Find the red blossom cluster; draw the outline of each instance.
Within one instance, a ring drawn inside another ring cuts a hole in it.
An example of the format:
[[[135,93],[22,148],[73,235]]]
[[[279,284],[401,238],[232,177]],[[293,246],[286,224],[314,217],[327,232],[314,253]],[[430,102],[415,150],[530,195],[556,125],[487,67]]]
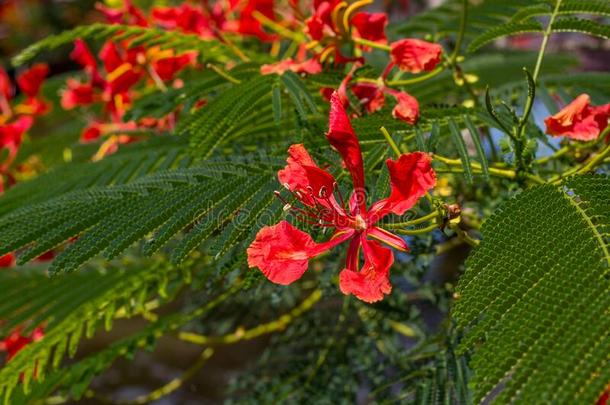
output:
[[[340,289],[345,294],[352,294],[363,301],[372,302],[380,300],[391,291],[389,271],[394,259],[392,251],[382,246],[379,242],[404,252],[409,248],[403,239],[376,225],[381,219],[390,214],[402,215],[435,185],[436,179],[429,155],[419,152],[402,154],[397,160],[388,159],[386,163],[390,174],[391,188],[390,196],[367,206],[365,190],[363,161],[359,142],[338,93],[334,93],[331,97],[329,128],[326,138],[342,157],[345,166],[351,175],[354,191],[349,199],[345,201],[334,177],[327,171],[319,167],[301,144],[292,145],[288,151],[287,166],[278,172],[279,181],[303,207],[296,207],[285,201],[285,209],[291,211],[300,221],[333,230],[333,234],[328,242],[316,243],[310,235],[296,228],[284,220],[273,226],[267,226],[261,229],[247,251],[249,267],[258,267],[269,280],[278,284],[289,284],[300,278],[308,268],[308,260],[344,242],[349,241],[346,264],[339,277]],[[364,264],[360,266],[360,251],[364,255]]]
[[[29,344],[33,342],[36,342],[42,339],[44,335],[44,329],[41,327],[37,327],[28,335],[23,335],[23,326],[15,328],[4,340],[0,340],[0,352],[6,352],[6,362],[10,361],[17,353],[23,349]]]
[[[407,93],[388,87],[386,80],[393,68],[397,67],[402,71],[415,74],[434,70],[441,60],[442,49],[440,45],[413,38],[402,39],[388,45],[385,30],[388,20],[386,13],[371,13],[359,10],[371,1],[358,1],[350,5],[341,1],[313,1],[313,13],[305,22],[304,31],[312,42],[302,44],[295,59],[288,58],[276,63],[261,66],[261,74],[281,74],[287,71],[292,71],[298,73],[315,74],[322,71],[322,64],[331,58],[336,66],[351,62],[357,67],[364,61],[362,54],[376,48],[385,49],[389,54],[389,61],[380,78],[373,83],[356,81],[352,83],[354,68],[346,77],[339,90],[339,94],[346,107],[349,103],[348,90],[356,97],[364,110],[371,113],[384,107],[386,94],[392,97],[397,101],[392,113],[394,117],[412,125],[417,122],[419,115],[419,105],[416,99]],[[341,52],[341,45],[347,42],[353,42],[354,55],[348,57]],[[329,98],[334,89],[322,89],[322,94]]]
[[[6,71],[0,67],[0,151],[6,150],[6,158],[0,162],[0,194],[4,191],[7,185],[12,185],[15,181],[11,168],[21,145],[25,134],[32,126],[36,117],[46,114],[50,109],[50,105],[40,94],[41,86],[48,73],[49,69],[46,64],[39,63],[34,65],[29,69],[17,75],[16,80],[17,87],[25,99],[16,105],[10,105],[15,95],[16,90]]]

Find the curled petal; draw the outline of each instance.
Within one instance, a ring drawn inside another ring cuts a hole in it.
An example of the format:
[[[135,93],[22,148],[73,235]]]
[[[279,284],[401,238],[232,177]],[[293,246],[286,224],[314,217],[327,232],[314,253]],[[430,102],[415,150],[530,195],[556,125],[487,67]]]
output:
[[[364,172],[362,155],[358,139],[352,127],[346,112],[338,94],[335,92],[331,97],[331,106],[329,118],[329,130],[326,136],[333,147],[335,147],[342,157],[345,165],[351,175],[355,190],[364,190]]]
[[[319,168],[302,144],[295,144],[290,146],[288,151],[289,155],[286,167],[278,172],[278,181],[292,191],[298,191],[303,193],[303,202],[309,205],[313,205],[314,201],[308,196],[310,190],[316,197],[323,193],[333,194],[335,180],[332,175],[324,170]]]
[[[417,121],[419,117],[419,105],[417,100],[406,92],[393,92],[392,94],[396,99],[397,103],[392,112],[393,117],[400,120],[404,121],[410,125],[414,125]]]
[[[29,97],[36,97],[38,94],[43,81],[47,75],[49,71],[49,66],[45,63],[37,63],[31,68],[17,76],[17,82],[20,89]]]
[[[309,259],[352,237],[353,232],[343,232],[338,234],[326,243],[318,244],[314,242],[310,235],[294,227],[286,221],[282,221],[276,225],[263,227],[257,234],[255,239],[247,250],[249,268],[258,267],[269,280],[277,284],[287,285],[299,279],[307,269]]]
[[[378,13],[358,12],[351,18],[351,23],[356,29],[359,36],[364,39],[376,42],[384,43],[388,40],[385,34],[385,28],[388,22],[387,15],[384,13]]]
[[[391,193],[389,197],[379,201],[371,206],[371,212],[375,219],[371,222],[376,222],[382,217],[391,212],[400,216],[409,209],[414,206],[418,199],[425,195],[425,193],[435,185],[436,181],[436,176],[434,171],[431,166],[431,158],[426,154],[422,152],[414,152],[412,153],[402,154],[397,161],[390,159],[386,161],[390,175],[391,189]]]
[[[394,64],[398,66],[401,70],[413,73],[418,73],[424,71],[432,71],[440,61],[442,50],[440,45],[417,39],[402,39],[391,44],[391,57]]]
[[[389,294],[392,289],[389,278],[389,270],[393,263],[394,259],[393,254],[391,250],[383,247],[376,241],[369,241],[362,237],[362,245],[364,256],[364,263],[363,267],[359,272],[355,269],[346,268],[340,274],[339,282],[342,293],[346,295],[353,294],[359,299],[368,303],[372,303],[383,299],[384,295]]]
[[[610,114],[610,104],[599,106],[590,106],[590,97],[586,94],[582,94],[556,114],[545,119],[546,131],[549,134],[555,136],[565,136],[572,139],[583,141],[595,140],[603,130],[607,127]]]

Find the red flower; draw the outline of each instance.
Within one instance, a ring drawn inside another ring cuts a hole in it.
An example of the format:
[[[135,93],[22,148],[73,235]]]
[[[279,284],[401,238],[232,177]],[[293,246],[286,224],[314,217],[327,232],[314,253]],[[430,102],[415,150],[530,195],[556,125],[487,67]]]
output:
[[[13,87],[10,79],[6,71],[0,65],[0,96],[2,96],[7,101],[11,99],[12,97]]]
[[[327,32],[332,35],[334,31],[334,26],[332,22],[331,15],[333,10],[340,2],[336,0],[330,1],[322,1],[314,2],[314,13],[306,22],[306,33],[314,40],[319,40],[323,38]]]
[[[35,328],[29,336],[22,335],[23,327],[18,327],[5,339],[2,341],[0,341],[0,351],[6,351],[7,353],[6,360],[9,361],[20,351],[25,348],[29,344],[38,341],[42,339],[44,335],[44,331],[42,327]]]
[[[405,92],[395,91],[390,92],[396,99],[397,103],[392,112],[394,118],[402,120],[411,125],[414,125],[417,121],[419,117],[419,105],[417,100],[412,96]]]
[[[385,32],[385,28],[388,22],[386,13],[376,13],[358,12],[351,18],[351,23],[355,28],[359,37],[368,40],[376,42],[385,43],[387,39]]]
[[[385,101],[384,91],[374,84],[364,83],[355,83],[351,88],[351,90],[356,97],[360,100],[360,102],[365,108],[367,112],[371,113],[375,112],[379,110],[384,107]]]
[[[601,396],[596,403],[596,405],[609,405],[610,403],[610,384],[607,388],[607,389]]]
[[[87,127],[82,131],[80,139],[82,143],[90,142],[94,141],[100,138],[102,134],[101,124],[94,122]]]
[[[159,59],[152,62],[152,67],[154,70],[162,80],[167,81],[173,79],[174,75],[188,65],[194,63],[196,59],[196,53],[189,52],[183,54],[179,56],[172,56]]]
[[[162,6],[153,7],[151,15],[154,21],[164,28],[169,29],[179,29],[184,32],[189,33],[195,33],[206,38],[213,38],[213,34],[208,20],[201,10],[186,3],[176,7],[160,7]]]
[[[319,74],[322,70],[322,66],[317,60],[312,58],[302,62],[296,62],[291,58],[289,58],[273,64],[266,64],[261,66],[261,74],[265,75],[272,74],[282,74],[287,71],[291,71],[296,73]]]
[[[40,90],[42,83],[47,75],[49,71],[48,65],[44,63],[39,63],[34,65],[28,70],[24,72],[17,76],[17,82],[19,87],[24,94],[29,97],[36,97]]]
[[[389,269],[394,261],[392,251],[382,246],[378,241],[405,252],[409,249],[403,239],[377,226],[377,222],[390,213],[401,215],[415,204],[435,183],[436,179],[429,156],[420,152],[404,154],[397,160],[387,159],[391,182],[391,195],[367,207],[364,185],[364,171],[360,145],[338,94],[334,93],[331,98],[331,107],[327,139],[341,155],[345,166],[351,174],[354,191],[346,206],[333,175],[318,167],[302,144],[290,146],[286,167],[278,172],[278,179],[304,207],[299,209],[287,203],[285,208],[294,212],[303,221],[334,230],[334,234],[327,242],[317,243],[306,233],[283,221],[276,225],[262,228],[248,249],[248,263],[250,267],[258,267],[270,281],[280,284],[289,284],[300,278],[307,269],[308,260],[350,239],[345,269],[340,273],[340,289],[345,294],[353,294],[365,302],[376,302],[390,292]],[[361,270],[359,264],[360,247],[364,255],[364,262]]]
[[[391,44],[391,56],[393,64],[397,65],[402,70],[413,73],[418,73],[422,71],[432,71],[440,61],[442,50],[440,45],[417,39],[402,39]]]
[[[97,62],[94,56],[88,48],[85,42],[81,39],[77,39],[74,43],[74,50],[70,54],[70,58],[80,64],[84,68],[92,71],[97,70]]]
[[[121,24],[136,25],[144,27],[148,26],[148,22],[142,11],[135,6],[133,4],[131,0],[123,0],[124,6],[121,8],[116,9],[107,7],[100,3],[96,3],[96,8],[103,13],[108,23],[113,24]]]
[[[245,7],[241,10],[238,27],[238,32],[245,35],[255,36],[262,41],[270,41],[276,38],[276,36],[267,34],[262,28],[261,22],[254,16],[256,11],[271,20],[275,20],[274,7],[274,0],[247,0]]]
[[[556,114],[545,119],[546,133],[555,136],[565,136],[572,139],[583,141],[588,141],[596,139],[607,127],[610,114],[610,104],[599,106],[590,106],[590,97],[586,94],[582,94]]]
[[[0,166],[0,172],[6,171],[15,158],[22,141],[24,133],[27,132],[33,123],[33,119],[28,116],[22,116],[12,123],[3,125],[0,126],[0,149],[8,149],[8,155],[4,162]]]
[[[11,252],[6,254],[2,256],[0,256],[0,267],[6,268],[7,267],[12,267],[14,266],[16,261],[14,253]]]
[[[62,92],[61,105],[65,110],[69,110],[79,106],[84,106],[92,104],[94,101],[94,96],[93,85],[86,83],[81,83],[80,81],[73,79],[68,79],[67,84],[68,88]]]

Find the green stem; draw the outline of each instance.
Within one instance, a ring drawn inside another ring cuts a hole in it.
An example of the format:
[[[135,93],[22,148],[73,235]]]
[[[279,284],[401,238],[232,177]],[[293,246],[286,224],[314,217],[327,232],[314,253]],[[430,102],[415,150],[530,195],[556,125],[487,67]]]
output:
[[[435,224],[427,226],[427,227],[416,229],[395,229],[394,231],[397,233],[404,235],[416,235],[428,233],[436,229],[438,229],[439,225],[435,223]]]
[[[417,225],[425,222],[433,220],[438,218],[440,214],[438,211],[434,211],[426,215],[409,221],[394,223],[384,224],[384,228],[392,229],[404,227]]]
[[[606,157],[610,156],[610,144],[608,144],[602,151],[592,157],[587,161],[582,164],[556,176],[549,181],[554,184],[559,183],[562,179],[575,174],[582,174],[586,173],[590,171],[599,165],[603,163]]]
[[[444,69],[441,65],[428,73],[414,78],[402,80],[388,81],[387,84],[392,87],[397,86],[402,86],[414,84],[425,81],[441,73]]]
[[[463,0],[462,3],[463,4],[459,30],[454,49],[452,54],[450,58],[450,64],[455,63],[459,55],[465,33],[467,17],[468,13],[468,0]]]
[[[449,227],[455,232],[459,239],[465,242],[471,246],[474,247],[478,246],[480,244],[480,240],[476,239],[472,237],[464,230],[459,226],[459,224],[450,223]]]
[[[355,37],[351,40],[355,43],[373,48],[378,49],[389,52],[391,50],[390,46],[361,38],[357,38]]]
[[[558,14],[560,6],[562,0],[557,0],[554,10],[550,18],[549,23],[543,35],[543,38],[540,50],[539,51],[534,71],[532,76],[535,82],[536,82],[539,74],[543,58],[552,29],[553,22]]]
[[[386,139],[388,143],[398,158],[402,154],[398,146],[394,141],[389,133],[386,128],[382,126],[381,128],[380,126],[380,130]]]

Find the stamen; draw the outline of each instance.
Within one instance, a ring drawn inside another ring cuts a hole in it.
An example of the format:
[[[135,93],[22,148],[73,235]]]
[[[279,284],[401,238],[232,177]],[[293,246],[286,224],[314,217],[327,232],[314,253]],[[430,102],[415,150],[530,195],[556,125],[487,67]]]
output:
[[[283,208],[284,211],[288,211],[291,210],[292,206],[289,204],[285,204]]]
[[[327,190],[325,186],[321,186],[319,192],[319,197],[325,199],[327,198]]]

